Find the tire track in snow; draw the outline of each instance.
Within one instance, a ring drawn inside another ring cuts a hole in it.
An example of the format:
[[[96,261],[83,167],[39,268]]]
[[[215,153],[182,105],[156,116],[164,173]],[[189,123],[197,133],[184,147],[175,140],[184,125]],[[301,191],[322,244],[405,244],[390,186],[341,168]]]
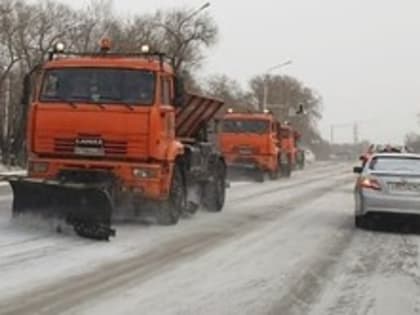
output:
[[[39,234],[34,236],[26,237],[19,241],[16,241],[16,238],[11,238],[10,241],[0,242],[0,267],[6,267],[10,265],[16,266],[16,264],[22,263],[32,259],[41,258],[49,254],[54,253],[54,248],[57,252],[64,252],[73,248],[79,245],[90,246],[82,239],[71,240],[73,239],[64,240],[58,237],[51,225],[47,227],[50,233],[43,231],[41,237]],[[297,187],[303,187],[323,180],[327,177],[331,177],[332,175],[323,171],[323,175],[308,179],[308,180],[303,179],[293,183],[282,186],[277,186],[276,188],[270,187],[251,195],[230,200],[229,203],[234,203],[243,202],[258,197],[283,191]],[[16,226],[12,223],[7,225],[5,229],[15,232]],[[256,216],[253,214],[241,214],[245,218],[251,220]],[[335,165],[332,169],[337,170],[335,169],[343,170],[343,165],[339,166]],[[17,253],[10,253],[5,251],[10,248],[14,249]],[[25,230],[18,223],[18,227],[25,232]],[[335,176],[343,174],[343,172],[335,174]],[[46,224],[40,224],[44,229]],[[45,246],[39,246],[43,241]]]
[[[228,201],[232,202],[240,202],[249,200],[258,197],[271,194],[276,192],[283,191],[291,189],[301,187],[304,183],[304,185],[308,185],[324,179],[332,176],[328,171],[323,171],[323,174],[318,176],[313,176],[309,179],[305,178],[300,179],[291,183],[284,182],[284,185],[280,185],[273,187],[267,187],[260,190],[256,190],[255,192],[249,193],[243,196],[234,197]],[[341,175],[349,173],[348,168],[341,165],[340,167],[335,167],[333,171],[338,171],[337,175]],[[244,187],[238,186],[242,188]]]
[[[405,276],[412,279],[419,285],[419,276],[412,274],[413,270],[418,270],[417,262],[418,252],[418,246],[411,242],[411,237],[407,238],[398,234],[380,233],[372,231],[363,231],[354,229],[354,236],[330,274],[330,280],[312,301],[311,305],[302,314],[322,315],[327,314],[333,315],[358,314],[362,315],[379,314],[394,314],[381,305],[385,310],[377,312],[378,303],[387,304],[376,300],[383,295],[381,286],[387,287],[387,279],[391,279],[396,276]]]
[[[370,276],[375,274],[380,267],[381,257],[386,250],[390,247],[389,239],[382,235],[377,235],[372,232],[361,231],[354,229],[357,234],[350,247],[351,249],[348,254],[351,263],[345,261],[347,259],[342,259],[341,263],[348,266],[348,270],[343,272],[347,276],[345,281],[340,281],[341,286],[339,290],[339,295],[334,305],[328,307],[328,314],[346,314],[350,311],[356,314],[366,314],[373,304],[372,299],[366,293],[370,289],[368,284]],[[361,242],[362,246],[359,245]]]
[[[310,309],[312,304],[318,297],[323,287],[329,280],[331,270],[338,262],[340,258],[347,249],[354,235],[353,231],[347,227],[352,225],[349,217],[344,223],[340,225],[339,229],[345,231],[333,244],[326,244],[319,256],[313,257],[310,261],[306,260],[299,264],[289,272],[290,276],[284,281],[289,284],[287,288],[288,292],[273,306],[269,313],[273,315],[284,314],[294,314],[298,315],[307,313]]]
[[[145,281],[169,268],[174,268],[176,265],[204,254],[223,243],[250,233],[273,220],[285,215],[298,207],[321,197],[335,187],[348,182],[352,178],[348,177],[331,180],[328,184],[296,195],[291,198],[283,205],[288,210],[279,212],[279,205],[274,205],[265,211],[255,214],[251,217],[241,216],[229,230],[224,225],[217,229],[213,228],[208,232],[203,231],[170,241],[141,255],[106,265],[96,271],[73,277],[65,281],[51,284],[36,290],[36,296],[31,292],[0,302],[0,308],[3,314],[32,314],[35,309],[40,314],[55,314],[78,305],[82,302],[133,282]]]

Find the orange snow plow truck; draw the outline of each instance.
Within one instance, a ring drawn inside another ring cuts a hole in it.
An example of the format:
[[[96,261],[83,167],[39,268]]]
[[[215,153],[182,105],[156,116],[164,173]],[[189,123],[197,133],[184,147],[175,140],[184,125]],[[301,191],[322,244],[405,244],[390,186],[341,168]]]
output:
[[[280,146],[287,157],[288,165],[290,165],[293,170],[298,166],[299,158],[299,150],[297,146],[297,140],[299,136],[297,132],[291,125],[287,123],[288,124],[282,124],[279,129],[279,136]]]
[[[267,172],[271,179],[276,179],[281,176],[290,177],[293,167],[294,159],[294,155],[289,153],[294,149],[284,140],[289,134],[284,131],[291,127],[281,125],[272,113],[268,111],[262,113],[250,112],[233,112],[229,111],[223,118],[219,125],[219,145],[228,166],[230,170],[234,171],[238,169],[242,170],[247,170],[253,173],[256,180],[260,182],[264,181]]]
[[[29,212],[49,217],[59,217],[71,225],[79,236],[107,240],[116,234],[111,223],[120,216],[137,216],[149,211],[161,225],[175,224],[183,214],[193,213],[201,206],[212,212],[221,211],[224,205],[226,184],[226,168],[224,158],[207,139],[207,124],[224,104],[218,100],[184,93],[182,78],[177,77],[172,67],[163,54],[149,52],[148,46],[143,46],[141,53],[114,53],[109,51],[109,41],[102,41],[101,51],[90,53],[66,52],[60,44],[49,54],[48,59],[32,73],[33,80],[26,80],[24,91],[31,92],[27,129],[28,173],[27,177],[16,177],[8,178],[14,192],[13,215],[17,216]]]

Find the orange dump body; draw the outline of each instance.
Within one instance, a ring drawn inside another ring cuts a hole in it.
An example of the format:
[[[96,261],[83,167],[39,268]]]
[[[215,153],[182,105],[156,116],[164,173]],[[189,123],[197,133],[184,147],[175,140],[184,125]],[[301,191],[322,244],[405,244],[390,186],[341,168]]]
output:
[[[221,129],[218,136],[220,149],[229,167],[250,167],[269,172],[277,171],[278,167],[279,151],[277,133],[276,121],[273,115],[261,113],[227,113],[224,117],[221,123]]]

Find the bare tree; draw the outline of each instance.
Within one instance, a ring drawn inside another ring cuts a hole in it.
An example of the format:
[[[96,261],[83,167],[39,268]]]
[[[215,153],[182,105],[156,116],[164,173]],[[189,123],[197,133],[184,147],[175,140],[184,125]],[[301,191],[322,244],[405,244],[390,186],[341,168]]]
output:
[[[226,101],[227,105],[251,108],[262,101],[262,84],[267,77],[252,78],[249,89],[244,89],[235,81],[224,75],[214,76],[207,81],[204,87],[199,83],[194,74],[204,62],[206,51],[217,42],[218,28],[212,17],[207,13],[194,11],[189,8],[177,8],[169,10],[160,10],[152,14],[134,15],[130,17],[113,16],[113,0],[91,0],[85,8],[77,10],[53,0],[32,1],[20,0],[0,0],[0,125],[0,149],[2,153],[3,162],[9,162],[11,154],[24,156],[24,149],[27,106],[22,98],[22,84],[27,74],[39,64],[43,63],[46,53],[59,41],[64,42],[69,50],[84,52],[98,50],[98,41],[105,36],[112,38],[114,51],[138,52],[143,44],[148,44],[156,51],[164,52],[173,62],[175,70],[186,78],[186,85],[192,90],[199,92],[205,91]],[[287,117],[287,112],[282,110],[278,113],[279,117],[292,120],[298,125],[308,129],[308,133],[316,134],[316,123],[320,116],[321,99],[318,94],[296,80],[288,77],[269,77],[269,103],[274,104],[285,104],[290,107],[300,102],[304,104],[308,115],[301,119]]]
[[[253,99],[251,94],[243,89],[238,82],[230,78],[226,75],[216,75],[209,78],[206,84],[207,93],[213,96],[224,100],[226,108],[234,108],[240,110],[251,110],[255,109],[254,105],[252,102]]]
[[[207,14],[203,13],[195,16],[191,14],[191,10],[185,9],[175,9],[168,12],[162,11],[158,11],[154,16],[152,26],[159,28],[164,32],[159,36],[162,40],[159,48],[163,51],[173,60],[174,66],[177,71],[181,69],[188,71],[200,66],[204,58],[203,49],[210,47],[215,44],[217,40],[218,30],[217,26],[212,18]]]

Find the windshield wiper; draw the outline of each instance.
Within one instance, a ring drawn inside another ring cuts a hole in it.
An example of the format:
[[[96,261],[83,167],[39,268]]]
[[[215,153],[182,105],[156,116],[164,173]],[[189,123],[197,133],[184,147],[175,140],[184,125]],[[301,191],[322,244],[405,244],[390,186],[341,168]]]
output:
[[[101,98],[103,102],[107,103],[106,102],[107,100],[112,101],[114,102],[110,105],[122,105],[128,108],[129,110],[134,111],[134,107],[130,104],[125,102],[123,102],[121,98],[113,97],[108,97],[104,98]]]
[[[92,104],[96,105],[100,108],[104,110],[106,109],[106,106],[101,103],[93,102]]]
[[[64,103],[71,106],[72,108],[77,109],[78,107],[73,101],[64,99],[65,98],[62,98],[58,97],[60,98],[56,98],[54,99],[60,102]]]
[[[66,104],[70,105],[72,108],[76,109],[78,108],[76,104],[73,102],[72,101],[60,100],[60,101],[65,103]]]
[[[120,102],[122,103],[116,103],[112,105],[122,105],[128,108],[129,110],[134,111],[134,107],[128,103]]]

